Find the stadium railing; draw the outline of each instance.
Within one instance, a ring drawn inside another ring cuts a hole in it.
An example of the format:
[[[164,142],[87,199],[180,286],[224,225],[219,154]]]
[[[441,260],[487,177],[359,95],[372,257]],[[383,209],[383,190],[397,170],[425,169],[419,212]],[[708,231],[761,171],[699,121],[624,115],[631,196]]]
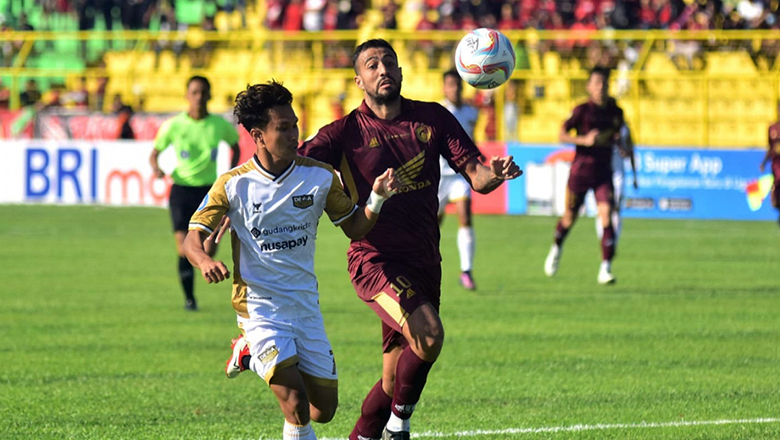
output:
[[[584,101],[588,69],[599,63],[614,67],[610,89],[623,108],[637,143],[674,146],[745,147],[764,145],[767,125],[775,119],[780,89],[780,31],[551,31],[513,30],[504,32],[514,43],[518,62],[510,83],[486,94],[467,87],[467,97],[476,99],[494,112],[482,112],[475,137],[479,140],[520,140],[524,142],[556,142],[560,125],[577,103]],[[185,78],[197,74],[207,76],[213,84],[212,111],[228,111],[233,97],[249,83],[263,82],[273,78],[284,82],[296,95],[295,108],[302,116],[304,136],[312,134],[317,128],[360,102],[360,91],[352,84],[351,55],[355,46],[364,39],[382,37],[394,44],[404,71],[404,95],[414,99],[441,100],[441,72],[453,66],[452,56],[463,31],[392,31],[380,29],[313,33],[272,32],[261,30],[210,32],[192,28],[185,32],[102,31],[98,32],[4,32],[0,37],[0,45],[11,48],[0,67],[0,78],[11,90],[11,108],[17,108],[25,79],[38,77],[45,86],[61,82],[71,89],[84,76],[93,91],[99,78],[108,78],[104,110],[108,109],[112,97],[117,93],[128,103],[145,111],[180,111],[184,106],[183,94]],[[518,115],[506,121],[507,115]]]

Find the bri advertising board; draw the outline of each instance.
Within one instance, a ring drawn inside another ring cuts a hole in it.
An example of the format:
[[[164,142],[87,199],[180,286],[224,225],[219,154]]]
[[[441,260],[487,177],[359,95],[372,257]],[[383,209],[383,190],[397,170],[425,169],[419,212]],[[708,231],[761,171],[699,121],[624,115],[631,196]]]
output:
[[[171,182],[169,178],[157,179],[152,174],[148,159],[153,147],[151,142],[115,141],[51,141],[22,140],[0,142],[3,159],[0,163],[0,203],[87,204],[130,206],[167,206]],[[173,148],[168,148],[159,157],[160,166],[168,175],[175,165],[175,153]],[[230,149],[226,144],[218,148],[217,159],[218,171],[223,172],[229,168]]]
[[[126,206],[167,206],[171,179],[156,179],[152,174],[148,160],[152,147],[152,142],[113,141],[19,140],[0,142],[3,158],[0,162],[0,203],[87,204]],[[775,220],[777,215],[768,198],[773,182],[770,172],[759,173],[758,165],[764,156],[764,150],[719,150],[667,149],[638,147],[636,153],[639,189],[633,189],[629,164],[626,168],[623,214],[627,217],[753,220]],[[525,172],[523,176],[507,183],[489,195],[474,194],[474,213],[505,214],[559,215],[564,211],[566,185],[574,149],[560,146],[492,143],[479,145],[486,157],[510,154]],[[169,174],[176,162],[174,150],[170,147],[160,155],[160,167]],[[220,145],[217,156],[218,173],[229,169],[229,146]]]
[[[750,220],[776,220],[777,214],[770,202],[769,195],[773,180],[770,172],[759,173],[759,165],[766,151],[760,149],[738,150],[715,150],[672,148],[652,148],[639,146],[635,154],[639,189],[634,189],[630,165],[625,160],[624,217]],[[566,184],[574,150],[570,147],[513,144],[509,143],[507,150],[525,172],[524,178],[509,182],[507,213],[514,214],[559,215],[563,212]]]

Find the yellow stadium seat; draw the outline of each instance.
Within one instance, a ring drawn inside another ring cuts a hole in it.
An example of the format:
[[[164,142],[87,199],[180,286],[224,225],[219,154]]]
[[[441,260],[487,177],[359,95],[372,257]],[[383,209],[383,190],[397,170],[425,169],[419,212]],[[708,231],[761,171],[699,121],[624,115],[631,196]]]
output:
[[[174,53],[167,50],[160,52],[158,60],[157,68],[158,72],[166,74],[171,73],[177,70],[177,61]]]
[[[214,24],[217,31],[222,32],[226,32],[230,31],[231,27],[230,18],[229,14],[223,11],[218,11],[214,17]]]
[[[137,73],[142,73],[152,72],[155,70],[156,60],[156,54],[151,51],[142,52],[136,53],[133,63],[133,70]]]
[[[542,61],[544,73],[551,75],[556,75],[560,73],[562,69],[561,66],[561,58],[559,53],[554,51],[549,51],[543,54]]]
[[[745,51],[740,51],[736,50],[725,52],[709,52],[705,54],[706,64],[706,73],[713,75],[734,74],[755,76],[758,72],[756,66],[749,54]]]

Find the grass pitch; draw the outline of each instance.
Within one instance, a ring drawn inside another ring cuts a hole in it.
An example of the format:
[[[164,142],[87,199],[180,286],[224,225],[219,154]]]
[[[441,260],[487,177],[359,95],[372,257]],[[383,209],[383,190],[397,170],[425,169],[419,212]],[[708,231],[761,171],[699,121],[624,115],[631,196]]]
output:
[[[482,216],[476,218],[477,256],[475,271],[478,292],[466,292],[457,285],[456,218],[447,217],[443,229],[444,268],[442,314],[446,332],[445,350],[433,370],[411,425],[418,438],[526,439],[780,439],[780,286],[777,267],[780,233],[774,223],[626,220],[614,268],[619,283],[604,287],[595,283],[601,253],[591,219],[582,219],[569,236],[557,278],[547,279],[541,270],[556,222],[553,218]],[[228,381],[222,372],[236,328],[227,285],[195,284],[201,312],[185,313],[176,275],[176,258],[166,210],[90,207],[1,206],[0,243],[0,439],[280,439],[283,420],[274,398],[263,382],[250,372]],[[340,372],[340,409],[331,424],[314,426],[319,438],[346,438],[357,416],[362,398],[380,375],[379,319],[354,295],[346,271],[347,238],[324,219],[319,230],[316,268],[320,279],[322,309]],[[219,256],[229,259],[229,246],[222,246]]]

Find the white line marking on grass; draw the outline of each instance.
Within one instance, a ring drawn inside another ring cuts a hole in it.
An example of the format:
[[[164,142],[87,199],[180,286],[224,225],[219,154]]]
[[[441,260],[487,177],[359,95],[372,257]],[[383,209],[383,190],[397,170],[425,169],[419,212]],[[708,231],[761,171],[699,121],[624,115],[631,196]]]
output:
[[[440,438],[463,437],[473,437],[481,435],[494,436],[512,434],[524,434],[570,432],[621,429],[654,428],[697,426],[715,425],[746,424],[779,423],[780,418],[757,418],[752,419],[717,420],[707,421],[684,421],[655,423],[651,422],[644,422],[632,424],[601,424],[589,425],[581,424],[569,426],[530,428],[510,428],[498,430],[473,430],[450,433],[433,432],[413,433],[411,438]],[[342,438],[322,438],[319,440],[347,440]]]

